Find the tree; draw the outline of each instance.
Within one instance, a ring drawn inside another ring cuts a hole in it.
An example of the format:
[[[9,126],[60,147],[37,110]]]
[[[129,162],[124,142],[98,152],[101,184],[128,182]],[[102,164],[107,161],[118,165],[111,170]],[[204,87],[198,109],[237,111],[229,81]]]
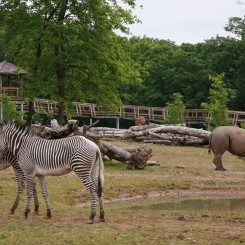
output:
[[[205,102],[201,103],[201,107],[202,107],[207,110],[210,116],[210,118],[208,122],[209,126],[211,125],[215,127],[228,124],[227,123],[228,117],[227,108],[227,104],[229,100],[229,97],[232,96],[232,90],[228,90],[225,85],[223,81],[224,77],[224,74],[220,74],[216,76],[211,76],[209,77],[212,82],[211,87],[209,91],[209,95],[208,100],[209,98],[209,103],[205,103]]]
[[[3,119],[6,120],[14,120],[20,122],[21,122],[23,114],[22,113],[22,112],[16,110],[16,106],[14,102],[10,101],[10,99],[5,95],[1,95],[2,104],[3,108]]]
[[[195,45],[189,44],[178,46],[168,40],[161,40],[144,37],[145,38],[138,38],[134,37],[129,40],[131,44],[130,55],[133,60],[138,63],[138,69],[141,75],[142,83],[132,83],[128,86],[124,86],[123,91],[128,97],[124,96],[123,100],[130,104],[136,104],[152,106],[159,106],[164,105],[171,99],[171,95],[176,92],[182,94],[186,101],[186,105],[190,108],[195,108],[199,106],[203,98],[207,97],[210,84],[208,77],[208,73],[206,69],[206,60],[199,56],[198,51]]]
[[[166,107],[165,108],[168,112],[168,113],[164,122],[164,124],[183,124],[184,122],[184,112],[186,108],[182,100],[183,96],[179,93],[174,93],[173,96],[173,100],[172,102],[168,102]]]
[[[242,39],[244,39],[245,37],[245,18],[237,17],[231,17],[230,19],[229,17],[228,23],[225,27],[225,30],[229,32],[231,32],[235,34]]]
[[[238,110],[245,110],[245,98],[244,94],[245,82],[244,71],[245,57],[245,17],[242,18],[238,17],[233,17],[229,19],[228,23],[225,28],[225,30],[237,35],[237,36],[240,40],[237,40],[236,49],[237,49],[236,56],[233,55],[233,61],[235,66],[234,73],[234,86],[237,91],[237,96],[234,105]]]
[[[36,97],[51,99],[59,102],[60,106],[58,115],[59,123],[61,123],[65,107],[70,106],[72,101],[84,101],[117,106],[121,103],[117,88],[131,78],[138,76],[134,69],[130,59],[125,53],[122,47],[122,38],[116,35],[114,31],[119,29],[123,32],[127,33],[128,29],[125,25],[135,23],[137,20],[128,9],[124,9],[117,3],[120,1],[108,0],[96,0],[84,1],[62,0],[48,1],[10,0],[8,1],[2,1],[0,8],[0,19],[6,33],[6,37],[5,42],[9,44],[5,56],[7,59],[14,57],[14,62],[23,67],[29,71],[29,81],[25,88],[25,97],[32,99]],[[123,1],[130,8],[135,8],[135,0]]]
[[[5,50],[4,45],[4,36],[5,34],[1,25],[0,30],[0,60],[2,61],[4,58],[4,48]]]
[[[200,59],[206,62],[205,63],[206,74],[209,74],[215,76],[218,74],[224,74],[224,78],[223,80],[225,84],[228,89],[236,90],[240,90],[237,83],[237,79],[239,74],[237,72],[239,67],[237,62],[242,52],[241,53],[240,41],[230,37],[221,37],[217,36],[216,38],[212,38],[202,43],[197,44],[197,53]],[[233,109],[239,108],[238,106],[239,102],[237,97],[233,97],[227,104],[228,108]],[[202,99],[199,104],[206,98],[208,97],[208,90],[211,84],[210,83],[211,79],[206,82],[206,95],[201,98]],[[200,86],[200,90],[202,90],[202,84],[197,84]]]

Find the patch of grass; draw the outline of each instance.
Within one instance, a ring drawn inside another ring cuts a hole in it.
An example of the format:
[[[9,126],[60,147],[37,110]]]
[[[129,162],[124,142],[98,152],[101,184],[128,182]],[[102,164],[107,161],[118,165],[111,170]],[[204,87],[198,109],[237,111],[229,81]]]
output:
[[[67,175],[58,177],[47,177],[50,201],[52,208],[52,218],[47,221],[45,203],[42,197],[39,185],[37,184],[40,203],[40,213],[37,217],[31,212],[27,220],[23,216],[23,211],[25,207],[26,195],[25,189],[19,207],[14,215],[8,214],[16,193],[16,185],[12,169],[8,169],[1,172],[0,185],[0,201],[1,205],[0,214],[0,244],[82,244],[122,245],[141,244],[215,244],[239,244],[245,242],[245,209],[233,210],[204,210],[186,209],[179,204],[182,198],[225,195],[230,197],[245,196],[245,162],[227,153],[223,157],[224,165],[228,170],[224,172],[214,171],[214,165],[212,161],[212,155],[208,155],[206,148],[155,145],[151,144],[146,146],[153,149],[152,159],[160,163],[161,167],[155,166],[147,167],[143,170],[131,170],[125,169],[125,164],[114,161],[105,163],[105,181],[104,192],[105,202],[106,223],[99,223],[97,214],[94,225],[87,224],[90,212],[90,195],[77,176],[71,173]],[[113,144],[123,147],[134,148],[141,146],[133,142],[113,142]],[[170,202],[175,202],[175,208],[159,208]],[[82,203],[88,203],[87,206],[77,207]],[[130,199],[140,196],[146,197],[142,198]]]

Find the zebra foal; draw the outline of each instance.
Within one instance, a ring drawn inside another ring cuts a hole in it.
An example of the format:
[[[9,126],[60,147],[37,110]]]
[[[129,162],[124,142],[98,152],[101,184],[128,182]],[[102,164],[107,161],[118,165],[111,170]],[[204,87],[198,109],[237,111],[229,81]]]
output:
[[[13,167],[17,184],[17,194],[13,205],[11,209],[10,210],[10,214],[14,214],[14,213],[17,208],[18,207],[22,191],[23,191],[24,187],[25,177],[23,172],[19,166],[17,161],[16,157],[14,157],[10,151],[7,150],[3,152],[0,152],[0,171],[6,169],[11,166]],[[38,214],[39,204],[36,188],[34,187],[33,193],[34,191],[34,196],[35,214]]]
[[[27,200],[25,212],[25,216],[27,217],[31,207],[31,199],[33,196],[33,191],[35,186],[34,177],[36,176],[43,177],[46,175],[52,175],[57,176],[67,174],[73,170],[90,193],[91,201],[91,211],[89,221],[92,225],[96,212],[96,198],[98,195],[100,210],[100,221],[104,222],[103,193],[102,189],[103,187],[104,177],[103,173],[104,167],[100,151],[96,144],[82,136],[76,136],[53,140],[49,140],[41,138],[31,131],[29,127],[13,122],[2,122],[0,125],[0,149],[4,150],[7,149],[17,158],[18,164],[25,176],[27,185]],[[44,179],[41,179],[42,192],[46,202],[47,212],[47,217],[51,217],[51,209],[48,200],[48,196],[46,183]]]

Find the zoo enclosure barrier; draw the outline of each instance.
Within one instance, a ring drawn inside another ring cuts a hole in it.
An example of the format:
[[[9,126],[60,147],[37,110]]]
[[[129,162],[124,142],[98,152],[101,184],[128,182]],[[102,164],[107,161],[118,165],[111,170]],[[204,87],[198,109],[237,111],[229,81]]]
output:
[[[91,103],[87,103],[73,102],[71,108],[65,110],[64,114],[67,115],[68,113],[74,116],[80,117],[95,118],[121,118],[125,119],[134,120],[140,116],[144,117],[146,121],[158,122],[162,123],[165,119],[168,111],[161,107],[153,107],[130,105],[124,105],[116,109],[116,110],[111,107],[107,106],[102,106],[95,104]],[[184,112],[184,120],[186,124],[201,124],[206,122],[210,116],[206,109],[186,109]],[[46,112],[50,113],[57,114],[59,107],[59,103],[53,101],[45,99],[34,99],[34,110],[39,113]],[[228,124],[232,125],[236,125],[245,122],[245,111],[240,111],[228,110]],[[28,110],[28,103],[24,101],[21,105],[23,111]],[[17,109],[21,110],[20,105],[19,107],[17,103]]]

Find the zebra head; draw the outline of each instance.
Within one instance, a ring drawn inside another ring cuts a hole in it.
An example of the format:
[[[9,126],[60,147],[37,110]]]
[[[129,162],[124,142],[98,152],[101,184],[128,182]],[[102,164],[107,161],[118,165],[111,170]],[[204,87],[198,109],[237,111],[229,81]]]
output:
[[[25,135],[29,133],[29,128],[14,121],[10,121],[6,122],[2,121],[4,122],[0,122],[0,152],[4,152],[7,150],[13,153],[13,155],[16,155],[18,151],[22,141]]]
[[[4,153],[4,152],[6,148],[4,137],[5,128],[5,124],[4,122],[0,122],[0,150],[1,158],[3,157]]]

